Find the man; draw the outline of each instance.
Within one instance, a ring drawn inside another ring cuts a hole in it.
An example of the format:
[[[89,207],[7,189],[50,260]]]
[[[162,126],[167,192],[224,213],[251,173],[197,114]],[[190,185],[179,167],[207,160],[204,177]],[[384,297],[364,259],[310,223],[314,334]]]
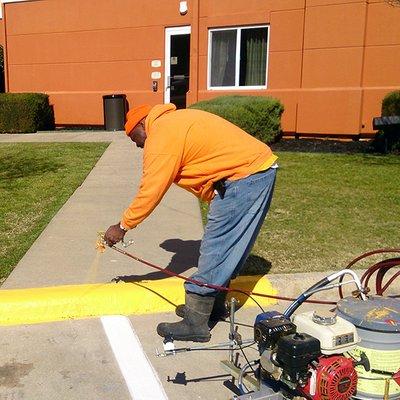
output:
[[[173,103],[152,107],[144,105],[131,109],[127,115],[126,133],[137,146],[144,149],[143,160],[143,174],[137,195],[124,213],[120,222],[109,227],[105,235],[106,243],[111,246],[123,239],[126,232],[141,223],[156,207],[173,182],[210,204],[207,223],[201,245],[197,271],[191,278],[201,282],[227,287],[232,276],[236,276],[244,264],[258,234],[271,202],[276,173],[276,157],[269,147],[229,122],[213,114],[193,109],[177,110]],[[185,306],[177,307],[177,314],[184,319],[176,323],[160,323],[156,330],[160,336],[186,341],[207,342],[211,337],[208,327],[208,321],[213,310],[217,291],[185,282]]]

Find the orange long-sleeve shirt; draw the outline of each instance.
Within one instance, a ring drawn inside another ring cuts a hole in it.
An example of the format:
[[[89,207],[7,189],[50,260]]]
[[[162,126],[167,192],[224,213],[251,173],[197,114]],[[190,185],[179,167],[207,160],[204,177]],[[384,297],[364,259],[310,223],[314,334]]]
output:
[[[146,218],[159,203],[171,184],[175,183],[205,201],[211,201],[214,195],[213,183],[222,179],[237,180],[260,170],[261,166],[266,169],[272,165],[277,158],[268,146],[229,122],[213,114],[198,110],[191,109],[177,110],[173,104],[166,104],[153,107],[146,119],[145,126],[147,137],[144,147],[143,160],[143,174],[138,192],[130,205],[123,214],[122,225],[126,228],[134,228]]]

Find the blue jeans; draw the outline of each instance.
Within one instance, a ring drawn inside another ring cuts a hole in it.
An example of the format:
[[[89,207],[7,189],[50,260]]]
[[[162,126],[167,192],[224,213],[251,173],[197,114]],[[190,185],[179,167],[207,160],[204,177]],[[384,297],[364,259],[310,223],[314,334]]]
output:
[[[276,175],[276,169],[271,168],[265,171],[257,173],[236,181],[225,181],[226,190],[223,198],[217,193],[211,202],[208,215],[208,220],[200,249],[200,255],[198,263],[198,271],[190,278],[206,283],[222,286],[228,285],[230,280],[238,274],[243,266],[253,246],[270,206]],[[189,282],[185,282],[185,291],[205,295],[213,296],[218,293],[213,289],[198,286]]]

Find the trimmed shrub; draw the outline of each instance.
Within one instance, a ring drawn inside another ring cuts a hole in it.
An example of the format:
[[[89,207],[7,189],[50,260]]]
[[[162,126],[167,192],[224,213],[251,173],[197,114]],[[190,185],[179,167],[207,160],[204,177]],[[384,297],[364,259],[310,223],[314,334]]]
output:
[[[400,132],[399,128],[391,128],[386,130],[378,132],[373,142],[373,147],[377,150],[381,152],[389,152],[400,153]],[[382,102],[381,116],[400,116],[400,89],[389,93],[385,96]]]
[[[250,96],[241,96],[234,95],[230,96],[223,96],[215,98],[211,100],[203,101],[193,104],[188,108],[200,109],[217,115],[225,119],[238,126],[248,133],[267,144],[273,143],[279,140],[281,136],[281,118],[284,108],[280,101],[272,97]]]
[[[395,91],[391,92],[385,96],[382,102],[382,116],[393,116],[395,115],[400,116],[400,90]]]
[[[0,93],[0,133],[33,133],[39,130],[50,130],[54,129],[54,116],[53,109],[50,105],[48,95],[39,93]]]

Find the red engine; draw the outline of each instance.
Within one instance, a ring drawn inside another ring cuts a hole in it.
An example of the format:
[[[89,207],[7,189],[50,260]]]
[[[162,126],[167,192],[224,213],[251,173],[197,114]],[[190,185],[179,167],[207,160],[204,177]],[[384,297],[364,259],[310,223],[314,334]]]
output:
[[[314,400],[348,400],[355,393],[357,386],[357,374],[351,360],[342,356],[323,356],[319,358],[317,366],[311,370],[312,374],[306,386],[300,390],[307,397]]]

